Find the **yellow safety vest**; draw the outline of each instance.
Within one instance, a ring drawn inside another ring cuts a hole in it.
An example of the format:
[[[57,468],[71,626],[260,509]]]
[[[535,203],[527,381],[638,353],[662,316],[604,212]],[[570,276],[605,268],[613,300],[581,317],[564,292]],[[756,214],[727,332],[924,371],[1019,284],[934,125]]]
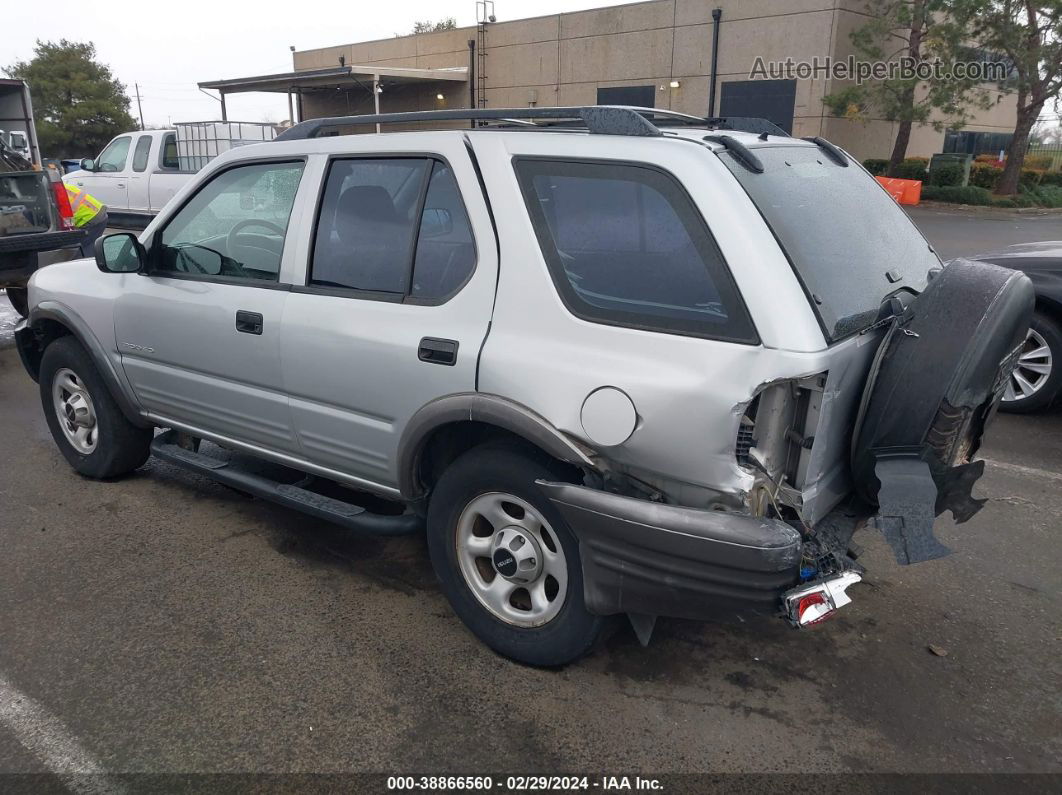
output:
[[[92,196],[69,183],[65,183],[68,197],[73,214],[75,228],[79,228],[84,226],[94,219],[104,208],[103,204]]]

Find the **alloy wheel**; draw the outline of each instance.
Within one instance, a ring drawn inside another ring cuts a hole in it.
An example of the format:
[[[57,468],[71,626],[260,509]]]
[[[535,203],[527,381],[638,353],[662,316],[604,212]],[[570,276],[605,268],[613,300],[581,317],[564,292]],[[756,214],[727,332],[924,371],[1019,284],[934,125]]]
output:
[[[1002,398],[1005,403],[1028,399],[1042,389],[1050,377],[1053,363],[1051,350],[1045,338],[1035,329],[1030,328],[1014,370],[1011,375]]]

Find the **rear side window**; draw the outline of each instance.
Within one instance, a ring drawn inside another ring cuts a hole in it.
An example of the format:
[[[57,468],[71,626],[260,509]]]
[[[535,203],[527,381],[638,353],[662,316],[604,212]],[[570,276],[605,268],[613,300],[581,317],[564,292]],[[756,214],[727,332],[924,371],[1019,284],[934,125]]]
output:
[[[756,343],[756,334],[717,245],[688,195],[671,175],[649,166],[619,163],[519,159],[515,165],[524,196],[543,253],[563,301],[575,315],[596,322],[748,343]]]
[[[179,169],[180,165],[179,160],[175,133],[171,133],[164,136],[161,152],[161,167],[165,169]]]
[[[354,290],[385,300],[439,301],[451,295],[463,285],[475,267],[476,251],[468,217],[454,175],[446,162],[427,158],[357,159],[337,159],[331,165],[319,213],[309,282],[310,286]]]
[[[427,300],[443,298],[458,290],[470,276],[475,266],[476,252],[469,219],[451,168],[440,161],[435,161],[424,204],[416,249],[411,293],[413,297]]]
[[[151,137],[145,135],[138,138],[134,152],[132,167],[135,172],[142,172],[146,169],[151,145]]]

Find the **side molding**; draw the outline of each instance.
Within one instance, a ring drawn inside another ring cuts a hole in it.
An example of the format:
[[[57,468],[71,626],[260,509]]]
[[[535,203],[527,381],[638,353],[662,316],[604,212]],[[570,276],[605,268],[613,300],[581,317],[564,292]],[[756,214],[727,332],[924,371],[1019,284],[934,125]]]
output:
[[[121,371],[107,353],[88,325],[75,311],[64,305],[54,301],[43,301],[32,309],[28,322],[29,327],[36,330],[42,320],[50,320],[65,326],[90,355],[97,369],[107,385],[111,395],[127,419],[132,423],[140,427],[148,427],[152,424],[143,416],[131,387]]]
[[[568,437],[543,417],[525,406],[497,395],[472,392],[466,392],[439,398],[426,404],[410,419],[399,441],[397,464],[399,488],[404,499],[413,500],[423,496],[424,488],[417,476],[424,448],[433,431],[445,425],[457,422],[470,421],[493,425],[516,434],[535,444],[556,458],[578,466],[599,470],[601,465],[595,460],[593,451]]]

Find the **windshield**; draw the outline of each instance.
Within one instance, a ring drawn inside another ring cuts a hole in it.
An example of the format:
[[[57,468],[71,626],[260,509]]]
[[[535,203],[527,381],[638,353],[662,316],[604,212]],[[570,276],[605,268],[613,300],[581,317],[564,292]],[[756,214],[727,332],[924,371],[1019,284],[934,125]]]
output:
[[[758,207],[792,264],[810,298],[828,341],[835,341],[863,329],[874,322],[883,298],[901,288],[921,292],[926,285],[928,270],[941,267],[941,262],[903,210],[861,167],[841,167],[816,146],[759,147],[753,150],[764,166],[764,173],[755,173],[742,166],[728,151],[719,155]]]

